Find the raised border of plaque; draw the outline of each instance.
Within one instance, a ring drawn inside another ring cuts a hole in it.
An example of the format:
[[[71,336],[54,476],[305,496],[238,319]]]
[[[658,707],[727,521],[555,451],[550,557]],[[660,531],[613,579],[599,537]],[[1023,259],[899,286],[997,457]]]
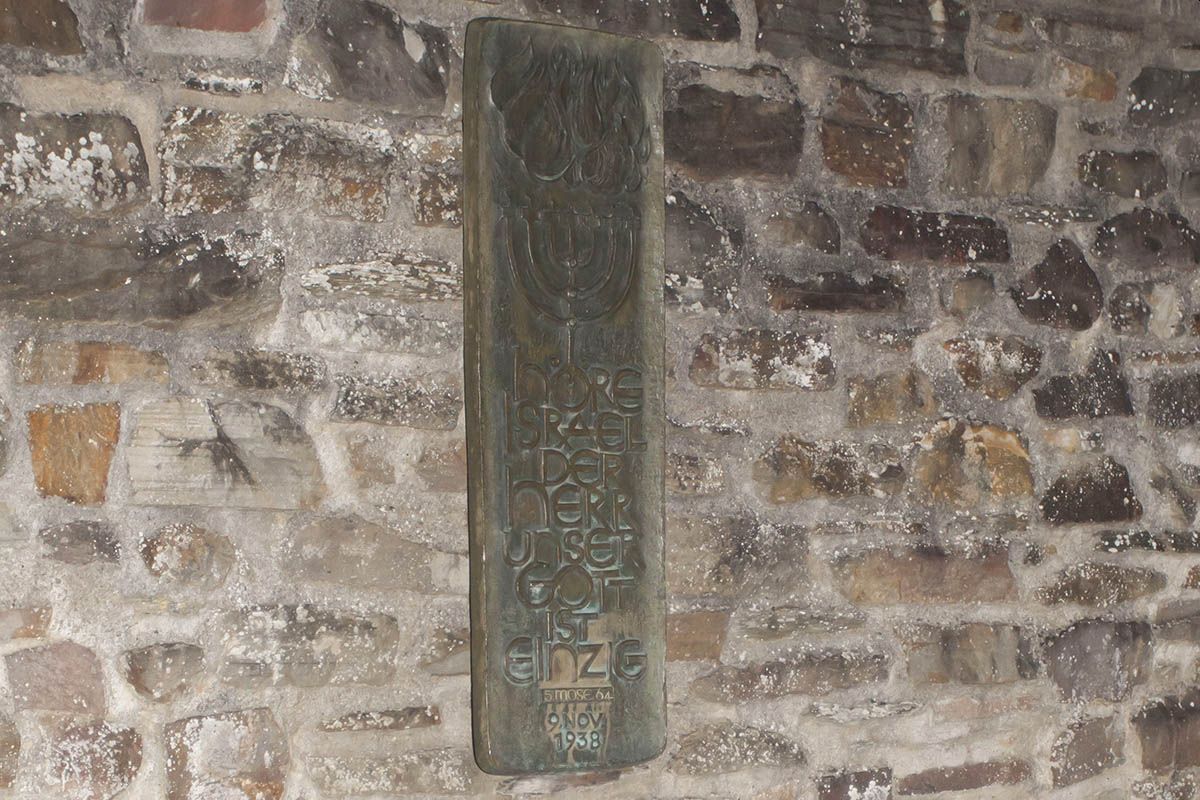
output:
[[[616,768],[655,758],[665,746],[664,394],[662,56],[657,47],[643,40],[559,26],[498,19],[476,19],[467,26],[464,74],[465,257],[464,262],[465,367],[471,579],[472,708],[475,758],[484,771],[502,774]]]

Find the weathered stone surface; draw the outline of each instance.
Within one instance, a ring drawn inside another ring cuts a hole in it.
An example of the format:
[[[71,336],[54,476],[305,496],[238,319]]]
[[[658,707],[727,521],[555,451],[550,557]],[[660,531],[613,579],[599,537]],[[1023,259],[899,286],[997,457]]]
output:
[[[165,725],[165,737],[167,800],[206,800],[217,797],[230,800],[282,800],[290,760],[288,739],[268,708],[257,708],[181,719]]]
[[[461,578],[461,588],[466,589],[466,558],[432,550],[426,546],[402,538],[398,532],[356,516],[318,518],[299,527],[289,538],[284,549],[282,564],[289,574],[306,581],[342,583],[348,585],[387,588],[394,590],[427,593],[447,590],[451,582]]]
[[[714,308],[725,311],[731,307],[738,289],[737,282],[743,261],[744,233],[741,227],[719,219],[717,210],[693,200],[682,192],[676,191],[667,195],[664,235],[664,248],[666,279],[665,295],[667,303],[687,308]]]
[[[972,685],[1006,684],[1035,677],[1038,671],[1032,644],[1027,635],[1018,626],[1002,624],[969,623],[954,627],[919,626],[902,632],[907,656],[907,675],[914,684],[935,684],[958,683]]]
[[[856,604],[881,605],[904,603],[957,603],[1000,602],[1016,599],[1016,582],[1010,567],[1007,546],[986,543],[971,551],[958,551],[937,547],[908,547],[888,549],[873,549],[858,553],[837,556],[832,565],[839,589],[845,597]]]
[[[691,495],[708,495],[718,493],[724,488],[725,474],[724,468],[718,459],[699,455],[676,453],[668,453],[666,460],[666,479],[668,490],[676,494]]]
[[[846,178],[852,186],[905,187],[908,183],[908,164],[912,151],[914,138],[912,110],[904,96],[877,91],[858,81],[842,78],[837,80],[822,120],[821,137],[825,167]]]
[[[414,469],[430,491],[439,492],[465,492],[467,488],[467,464],[465,439],[461,439],[448,446],[431,446],[424,449],[414,464]]]
[[[1179,193],[1182,199],[1186,202],[1195,205],[1200,205],[1200,169],[1185,170],[1180,180]]]
[[[327,216],[374,222],[381,221],[389,208],[388,183],[397,148],[390,134],[383,130],[334,122],[314,122],[280,114],[254,118],[213,110],[185,107],[175,109],[166,119],[158,153],[163,165],[163,202],[168,214],[218,213],[287,207],[308,210]]]
[[[766,222],[762,233],[770,242],[781,245],[800,245],[825,254],[836,254],[841,252],[841,231],[836,219],[816,201],[807,201],[795,207],[789,207],[773,212]]]
[[[877,768],[865,770],[844,771],[822,775],[817,778],[817,800],[891,800],[893,774],[891,768]]]
[[[106,706],[103,675],[100,662],[93,650],[67,640],[8,653],[4,658],[13,704],[17,710],[29,709],[41,711],[53,711],[82,715],[103,716]]]
[[[728,0],[719,0],[714,3],[697,3],[690,0],[664,0],[660,2],[631,4],[616,0],[523,0],[527,9],[557,15],[566,22],[629,35],[656,37],[676,37],[690,40],[724,42],[738,40],[740,27],[734,4]]]
[[[0,44],[29,48],[35,48],[57,56],[81,55],[85,50],[79,34],[77,17],[66,0],[0,0]]]
[[[758,48],[781,58],[813,56],[841,67],[858,68],[869,67],[919,69],[943,75],[964,75],[966,71],[964,49],[971,16],[965,5],[953,0],[940,3],[914,3],[896,4],[881,0],[868,0],[854,7],[853,13],[848,13],[842,4],[828,0],[803,0],[791,3],[776,3],[760,0],[756,5],[758,16]]]
[[[605,770],[574,773],[552,773],[517,776],[501,781],[497,789],[498,795],[517,797],[551,795],[569,796],[572,791],[616,782],[624,774],[619,770]]]
[[[668,592],[675,597],[696,597],[708,595],[730,597],[736,594],[737,584],[729,570],[725,567],[730,553],[748,552],[756,536],[756,527],[754,521],[736,517],[729,517],[686,515],[667,515],[667,561],[674,566],[667,574]]]
[[[1200,263],[1200,233],[1193,229],[1186,218],[1176,213],[1163,213],[1147,208],[1140,208],[1116,216],[1108,220],[1098,228],[1093,248],[1095,254],[1106,261],[1113,261],[1128,269],[1147,270],[1172,267],[1193,268]]]
[[[301,286],[313,295],[322,296],[358,295],[375,299],[405,302],[431,301],[456,299],[462,296],[461,269],[452,263],[411,252],[402,252],[363,262],[326,265],[310,270],[299,278]]]
[[[690,686],[690,696],[705,700],[729,704],[794,695],[824,695],[834,691],[886,680],[889,669],[889,659],[885,653],[869,651],[829,651],[805,652],[782,660],[753,663],[743,667],[722,666],[698,678]]]
[[[1150,384],[1148,415],[1157,426],[1169,429],[1176,429],[1194,425],[1200,421],[1200,373],[1189,373],[1181,375],[1172,375],[1154,380]]]
[[[787,604],[770,606],[750,613],[739,612],[739,632],[754,640],[765,641],[775,641],[803,634],[835,633],[862,627],[864,620],[863,616],[854,610],[838,607],[826,608]]]
[[[317,687],[331,685],[382,685],[394,676],[399,633],[396,618],[378,613],[363,614],[328,611],[309,605],[268,605],[247,608],[229,615],[222,625],[226,632],[225,649],[220,661],[220,677],[227,684],[238,687],[257,688],[276,686]]]
[[[10,789],[15,783],[17,778],[21,745],[21,738],[18,730],[11,718],[4,714],[0,714],[0,789]]]
[[[719,661],[726,637],[730,615],[728,611],[714,610],[695,611],[667,614],[667,661],[703,660],[710,661]]]
[[[459,227],[462,223],[461,175],[440,169],[422,169],[413,179],[411,187],[411,196],[416,224],[429,227]]]
[[[317,786],[332,796],[424,795],[460,795],[469,793],[477,773],[469,752],[448,747],[433,750],[413,751],[383,756],[317,756],[306,759],[308,770]]]
[[[426,706],[411,706],[393,710],[355,712],[322,722],[319,726],[319,731],[328,732],[397,731],[441,725],[442,719],[438,706]]]
[[[1033,494],[1032,466],[1028,452],[1018,433],[996,425],[968,423],[951,419],[938,423],[918,444],[918,454],[912,466],[913,490],[916,497],[924,501],[960,508],[975,508],[986,505],[1006,505]]]
[[[1052,781],[1055,787],[1064,787],[1083,781],[1117,765],[1123,761],[1124,739],[1119,721],[1114,717],[1098,717],[1073,723],[1055,741],[1052,747],[1051,764]]]
[[[993,86],[1005,86],[1026,87],[1034,83],[1038,75],[1040,62],[1036,55],[1025,51],[1017,47],[1002,47],[990,42],[980,42],[976,45],[973,72],[984,83]]]
[[[770,180],[794,176],[798,168],[804,133],[804,107],[794,101],[766,100],[756,96],[746,96],[721,91],[702,85],[690,85],[679,90],[673,102],[665,110],[664,116],[666,159],[700,180],[714,180],[742,177]]]
[[[321,360],[305,354],[263,350],[240,350],[236,351],[217,351],[209,354],[203,361],[192,366],[191,377],[200,383],[260,390],[304,391],[320,389],[324,383],[325,365]]]
[[[419,663],[428,673],[441,676],[456,675],[466,675],[470,673],[470,630],[466,627],[457,628],[437,625],[426,636],[426,644]]]
[[[1044,175],[1054,149],[1057,113],[1053,108],[1034,101],[952,95],[942,101],[942,110],[945,115],[945,132],[951,144],[942,186],[952,194],[966,196],[996,196],[1029,193]]]
[[[410,24],[386,6],[365,0],[344,0],[324,7],[308,31],[292,44],[285,83],[300,94],[318,100],[340,99],[362,104],[387,106],[388,110],[417,114],[437,114],[445,103],[452,51],[445,32],[424,22]]]
[[[1159,771],[1174,769],[1182,770],[1200,765],[1200,694],[1193,690],[1181,695],[1164,697],[1146,705],[1131,719],[1141,745],[1143,769]]]
[[[1043,653],[1048,674],[1064,699],[1075,702],[1096,699],[1118,701],[1125,699],[1133,687],[1147,682],[1151,668],[1151,629],[1149,624],[1140,622],[1118,622],[1099,620],[1087,620],[1075,624],[1047,638],[1043,643]]]
[[[893,261],[931,262],[945,264],[964,264],[980,262],[1009,262],[1010,249],[1007,231],[992,219],[962,214],[910,210],[900,207],[882,205],[873,209],[861,228],[862,245],[868,254]]]
[[[425,356],[445,355],[461,346],[461,329],[457,324],[410,313],[382,313],[334,310],[306,310],[300,314],[300,325],[316,344],[330,349],[392,353],[409,353]]]
[[[1127,552],[1133,550],[1143,550],[1168,553],[1200,553],[1200,532],[1188,531],[1171,531],[1153,532],[1144,530],[1132,531],[1105,531],[1100,534],[1097,549],[1106,552]]]
[[[29,440],[34,479],[39,493],[45,497],[60,497],[77,504],[98,505],[105,501],[108,483],[108,472],[120,431],[120,406],[116,403],[73,406],[44,405],[28,412]]]
[[[1165,511],[1183,524],[1188,525],[1195,521],[1197,514],[1200,509],[1192,492],[1194,484],[1194,475],[1189,474],[1184,478],[1176,474],[1164,464],[1159,463],[1151,469],[1149,484],[1165,501]]]
[[[1149,327],[1152,311],[1148,296],[1149,291],[1153,291],[1153,284],[1124,283],[1117,286],[1111,294],[1108,305],[1108,312],[1112,326],[1116,331],[1124,333],[1146,333]]]
[[[204,672],[204,653],[202,648],[193,644],[177,642],[150,645],[122,653],[118,662],[121,675],[141,697],[160,703],[172,702],[192,694],[198,689]]]
[[[1117,97],[1118,81],[1116,73],[1109,69],[1079,62],[1063,57],[1055,57],[1052,62],[1052,83],[1068,98],[1077,98],[1094,102],[1107,103],[1112,101]]]
[[[1166,587],[1166,578],[1162,573],[1149,569],[1123,566],[1107,562],[1087,562],[1068,566],[1058,574],[1054,583],[1039,590],[1038,597],[1043,603],[1071,603],[1100,608],[1108,608],[1156,593]]]
[[[185,585],[194,585],[206,588],[215,588],[223,584],[235,561],[236,551],[232,542],[226,537],[191,523],[177,523],[162,527],[153,534],[142,539],[139,550],[146,568],[152,575]]]
[[[251,31],[266,21],[268,9],[268,0],[145,0],[142,21],[148,25],[232,33],[243,33]]]
[[[965,317],[988,306],[995,299],[995,279],[989,271],[975,269],[969,269],[954,282],[946,305],[954,314]]]
[[[906,295],[903,283],[889,275],[873,274],[864,280],[844,272],[822,272],[813,277],[797,280],[783,275],[771,274],[766,277],[768,299],[772,309],[779,311],[799,310],[825,312],[893,312],[903,309]]]
[[[108,800],[123,791],[133,780],[141,768],[143,757],[143,737],[133,728],[118,726],[103,720],[83,723],[68,724],[54,731],[51,736],[49,753],[45,765],[45,782],[65,798],[73,800]]]
[[[791,436],[784,436],[775,442],[754,464],[753,477],[765,489],[770,502],[780,504],[815,497],[846,497],[860,495],[883,497],[897,493],[903,485],[905,476],[900,454],[895,448],[884,444],[865,444],[835,440],[807,441]]]
[[[939,767],[900,777],[895,784],[896,793],[900,796],[934,794],[945,792],[964,791],[996,785],[1017,785],[1030,781],[1033,771],[1029,763],[1022,760],[1012,759],[972,763],[949,767]]]
[[[765,523],[747,515],[725,516],[694,516],[686,515],[668,519],[668,562],[676,566],[668,574],[668,589],[673,596],[704,598],[765,597],[779,599],[795,592],[797,583],[805,578],[808,546],[808,539],[803,530],[794,526]]]
[[[1010,335],[972,338],[959,338],[946,341],[943,346],[951,355],[958,375],[964,386],[977,391],[994,400],[1005,400],[1014,395],[1040,371],[1042,351],[1034,344],[1023,337]]]
[[[1162,781],[1151,780],[1135,781],[1132,785],[1132,796],[1138,800],[1194,800],[1197,788],[1194,780],[1189,776],[1179,773],[1173,773],[1170,778]]]
[[[727,773],[753,767],[800,767],[806,762],[803,750],[798,743],[780,734],[764,729],[739,725],[729,721],[704,724],[682,737],[678,748],[669,760],[668,769],[672,772],[695,775]]]
[[[143,382],[163,384],[169,381],[169,369],[167,361],[160,352],[143,350],[119,342],[81,341],[49,341],[38,339],[27,339],[17,346],[15,353],[16,378],[23,383],[52,385],[115,384]]]
[[[1132,416],[1134,411],[1130,396],[1129,385],[1121,371],[1120,354],[1116,351],[1098,350],[1093,351],[1083,374],[1055,376],[1048,379],[1043,386],[1033,391],[1035,410],[1040,417],[1057,420],[1075,417],[1098,418],[1109,416]]]
[[[735,389],[792,389],[823,390],[831,388],[836,380],[835,369],[830,346],[822,336],[802,334],[791,331],[753,328],[722,334],[705,334],[696,347],[689,367],[689,376],[695,385]]]
[[[460,391],[450,386],[448,378],[440,383],[411,378],[340,375],[336,377],[338,390],[332,416],[335,420],[347,422],[362,422],[434,430],[449,430],[455,427],[463,401]]]
[[[0,644],[11,642],[16,640],[44,638],[48,630],[53,616],[52,608],[45,606],[27,606],[0,609]]]
[[[97,562],[115,563],[120,560],[121,546],[113,526],[106,522],[93,520],[79,520],[42,529],[39,533],[46,557],[69,565],[83,565]]]
[[[1200,118],[1200,71],[1184,71],[1155,67],[1145,67],[1129,86],[1130,99],[1129,118],[1135,125],[1164,126]]]
[[[1039,506],[1043,518],[1052,525],[1123,521],[1130,521],[1140,518],[1143,508],[1135,493],[1126,467],[1107,456],[1100,460],[1067,470],[1054,480],[1042,498]]]
[[[1030,322],[1062,329],[1085,330],[1095,322],[1103,309],[1103,292],[1099,279],[1089,265],[1083,253],[1072,240],[1063,239],[1052,245],[1044,259],[1028,271],[1010,291],[1020,313]]]
[[[149,184],[147,165],[138,131],[128,119],[117,115],[97,114],[62,115],[34,113],[8,103],[0,103],[0,204],[45,204],[87,211],[108,211],[144,200]]]
[[[202,505],[251,508],[306,508],[314,505],[326,491],[313,443],[301,426],[280,407],[254,402],[214,402],[191,398],[173,398],[150,402],[141,408],[126,452],[131,502],[147,505]]]
[[[377,433],[351,430],[344,437],[345,450],[351,478],[359,489],[368,489],[395,484],[396,479],[396,469],[390,458],[391,450],[386,437]],[[461,484],[458,490],[465,491],[465,451],[461,473]]]
[[[141,324],[158,327],[217,325],[238,328],[274,314],[278,304],[278,259],[260,256],[230,240],[210,239],[201,235],[165,240],[147,234],[139,239],[108,231],[91,231],[72,236],[63,231],[17,229],[0,244],[0,310],[30,318]]]
[[[889,372],[870,377],[854,377],[847,380],[848,398],[847,424],[851,427],[867,427],[879,424],[909,423],[936,418],[940,411],[940,405],[929,378],[919,370],[912,368],[899,372]]]
[[[1165,167],[1159,155],[1151,151],[1140,151],[1122,152],[1090,150],[1080,156],[1078,162],[1078,172],[1081,183],[1104,192],[1127,198],[1148,198],[1160,193],[1167,188],[1167,176]]]

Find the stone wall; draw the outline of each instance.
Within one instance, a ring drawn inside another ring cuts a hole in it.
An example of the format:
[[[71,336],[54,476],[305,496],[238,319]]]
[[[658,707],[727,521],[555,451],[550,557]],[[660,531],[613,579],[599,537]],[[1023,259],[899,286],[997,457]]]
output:
[[[1200,759],[1200,232],[1200,7],[1195,0],[504,0],[0,0],[0,797],[264,800],[445,795],[628,798],[1193,798]],[[669,746],[658,761],[623,773],[504,779],[479,774],[470,757],[461,356],[460,82],[464,25],[478,14],[558,21],[653,37],[668,56]]]

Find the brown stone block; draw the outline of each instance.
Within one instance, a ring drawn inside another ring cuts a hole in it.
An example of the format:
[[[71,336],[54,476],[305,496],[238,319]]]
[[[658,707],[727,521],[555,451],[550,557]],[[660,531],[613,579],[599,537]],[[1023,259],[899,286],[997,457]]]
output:
[[[143,12],[143,22],[148,25],[234,33],[248,32],[260,26],[267,18],[268,0],[145,0]]]
[[[42,405],[28,414],[29,438],[35,483],[40,494],[47,497],[61,497],[78,504],[97,505],[105,502],[109,468],[120,431],[120,406],[116,403],[75,406]]]

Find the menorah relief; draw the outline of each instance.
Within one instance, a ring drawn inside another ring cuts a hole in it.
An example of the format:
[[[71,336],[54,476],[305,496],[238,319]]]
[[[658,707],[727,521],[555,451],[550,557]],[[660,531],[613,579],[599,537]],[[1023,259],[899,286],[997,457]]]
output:
[[[615,60],[601,55],[585,55],[579,47],[560,43],[542,47],[531,37],[518,55],[496,72],[489,84],[492,102],[502,117],[504,153],[499,157],[500,172],[510,178],[502,223],[510,267],[525,299],[539,312],[569,327],[600,318],[619,307],[626,297],[639,254],[640,192],[651,139],[645,110],[635,86]]]
[[[485,19],[468,25],[464,94],[466,188],[464,298],[471,559],[472,683],[476,759],[485,770],[501,773],[606,768],[636,763],[657,755],[665,740],[665,601],[663,532],[663,337],[661,56],[651,44],[621,37],[538,24]]]

